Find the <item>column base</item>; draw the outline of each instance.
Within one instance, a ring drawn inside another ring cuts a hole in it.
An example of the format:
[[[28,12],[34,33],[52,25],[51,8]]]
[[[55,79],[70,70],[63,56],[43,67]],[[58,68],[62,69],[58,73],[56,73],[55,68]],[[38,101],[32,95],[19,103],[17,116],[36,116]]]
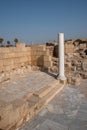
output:
[[[59,80],[66,80],[66,77],[64,75],[60,75],[58,74],[56,78]]]

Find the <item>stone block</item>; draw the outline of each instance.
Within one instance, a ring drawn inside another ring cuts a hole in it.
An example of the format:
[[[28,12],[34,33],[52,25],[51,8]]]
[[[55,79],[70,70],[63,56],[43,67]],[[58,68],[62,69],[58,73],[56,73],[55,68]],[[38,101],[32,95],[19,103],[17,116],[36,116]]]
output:
[[[0,73],[4,71],[4,67],[2,66],[0,66]]]
[[[53,86],[46,86],[42,88],[34,93],[35,96],[37,97],[37,96],[41,98],[48,94],[53,88]]]
[[[32,50],[36,50],[43,51],[41,50],[45,51],[46,50],[46,46],[37,45],[33,45],[32,47],[31,45],[31,52]]]
[[[8,59],[4,59],[3,62],[3,64],[4,66],[12,64],[9,62],[12,60]]]
[[[49,62],[44,62],[44,66],[47,67],[51,67],[52,66],[52,62],[51,62],[47,61]]]
[[[16,63],[13,65],[13,67],[14,69],[22,67],[21,66],[21,65]]]
[[[58,73],[58,66],[52,66],[50,69],[50,71],[54,73]]]
[[[32,56],[37,55],[37,51],[35,50],[31,52],[31,54]]]
[[[42,60],[37,60],[39,61],[36,61],[38,66],[43,66],[43,64],[44,64]]]
[[[46,51],[44,55],[45,55],[49,56],[50,54],[49,50],[47,51]]]
[[[25,54],[30,56],[31,54],[31,52],[30,51]]]
[[[14,58],[14,64],[20,63],[20,58]]]
[[[0,67],[3,66],[3,60],[0,60]]]
[[[87,61],[86,61],[82,63],[82,67],[83,71],[87,71]]]
[[[33,60],[32,61],[32,65],[38,66],[37,65],[37,61]]]
[[[46,56],[45,54],[44,59],[44,61],[51,61],[52,59],[52,57],[50,56]]]
[[[0,129],[6,129],[7,125],[8,127],[9,122],[8,118],[10,114],[10,112],[12,108],[12,104],[8,105],[4,107],[3,108],[3,109],[0,108],[1,109],[0,114],[1,119],[0,122]],[[0,102],[1,102],[1,101],[0,100]],[[3,103],[3,105],[4,105],[4,104]]]
[[[65,65],[65,67],[71,68],[71,62],[66,62]]]
[[[19,48],[25,48],[25,43],[16,43],[16,47]]]
[[[11,53],[15,52],[16,48],[17,47],[10,47],[9,49],[9,53]]]
[[[4,70],[6,71],[10,71],[11,70],[11,66],[10,65],[8,66],[4,66]]]
[[[44,55],[44,51],[40,51],[36,54],[39,55]]]
[[[3,60],[3,54],[1,52],[0,56],[0,60]]]
[[[8,55],[8,53],[3,53],[3,59],[9,58]]]
[[[67,77],[67,80],[68,84],[77,85],[79,85],[81,80],[81,76],[78,74],[74,74],[74,75]]]
[[[24,62],[28,61],[28,58],[26,56],[24,57],[19,58],[20,62]]]
[[[87,73],[85,72],[80,74],[83,79],[87,79]]]
[[[28,103],[26,102],[25,104],[24,102],[17,99],[17,100],[13,102],[15,103],[5,106],[5,108],[4,109],[0,109],[2,110],[0,114],[1,116],[0,125],[0,129],[15,129],[21,125],[22,125],[23,122],[19,123],[19,122],[21,119],[25,120],[25,116],[27,115],[28,111]]]
[[[68,46],[70,45],[66,46],[65,47],[65,53],[74,53],[74,46]]]
[[[9,53],[10,51],[10,49],[5,47],[1,48],[0,49],[0,53]]]
[[[14,58],[15,57],[15,53],[13,52],[14,53],[9,53],[7,54],[7,58]]]

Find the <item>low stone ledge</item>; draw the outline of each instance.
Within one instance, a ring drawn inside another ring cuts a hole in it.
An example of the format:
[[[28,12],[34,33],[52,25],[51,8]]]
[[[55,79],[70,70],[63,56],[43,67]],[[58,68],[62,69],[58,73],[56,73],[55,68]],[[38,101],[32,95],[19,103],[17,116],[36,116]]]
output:
[[[58,93],[64,88],[65,84],[61,84],[58,80],[54,79],[53,78],[53,83],[49,82],[48,87],[49,85],[49,88],[44,86],[45,87],[45,91],[44,95],[41,87],[39,91],[40,92],[42,93],[42,96],[35,95],[35,92],[31,94],[27,93],[27,95],[22,97],[22,98],[17,99],[13,100],[8,103],[1,101],[0,102],[0,129],[5,130],[14,130],[22,125],[28,120],[35,116],[44,106],[47,103]],[[36,93],[38,92],[37,90]]]

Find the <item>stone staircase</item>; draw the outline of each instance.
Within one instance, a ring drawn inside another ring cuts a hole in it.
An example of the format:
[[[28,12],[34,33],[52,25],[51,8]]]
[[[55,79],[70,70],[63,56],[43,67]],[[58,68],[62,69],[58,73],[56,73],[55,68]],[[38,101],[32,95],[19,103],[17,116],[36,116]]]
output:
[[[34,93],[32,95],[29,99],[27,99],[28,104],[29,108],[29,118],[31,118],[35,116],[46,104],[54,98],[56,94],[57,94],[65,87],[66,81],[57,81],[52,83],[48,86],[46,86],[40,89]]]
[[[74,86],[68,86],[66,87],[65,87],[61,93],[62,94],[57,94],[40,112],[31,120],[27,122],[24,126],[19,129],[21,130],[87,130],[87,96],[86,98],[87,93],[87,89],[86,89],[84,93],[82,93],[78,87]],[[86,87],[87,88],[87,82],[87,81],[84,81],[79,87],[83,89]],[[36,95],[39,96],[39,93]],[[44,97],[44,96],[45,95],[41,96]],[[84,95],[85,93],[86,95]]]
[[[27,121],[31,119],[37,115],[37,114],[52,98],[63,89],[66,84],[66,81],[59,81],[57,80],[53,77],[49,75],[45,74],[41,72],[38,72],[36,75],[41,76],[41,79],[40,77],[37,79],[38,78],[33,78],[31,75],[32,83],[31,81],[30,83],[29,78],[30,73],[25,79],[25,83],[24,80],[22,84],[22,80],[24,79],[19,80],[17,79],[12,80],[12,84],[11,85],[9,80],[9,86],[6,86],[6,87],[2,85],[2,89],[0,91],[0,130],[14,130],[18,128],[22,125]],[[31,93],[31,89],[34,84],[35,86],[35,91],[33,86],[33,89]],[[34,77],[35,77],[35,75],[33,72]],[[42,81],[40,84],[40,80]],[[26,83],[27,80],[29,83],[28,82]],[[46,80],[45,78],[46,76]],[[44,79],[44,83],[43,81]],[[19,83],[20,80],[20,84]],[[18,85],[17,83],[18,81]],[[36,85],[35,83],[36,81]],[[27,85],[28,83],[28,87]],[[43,83],[43,87],[42,85]],[[12,87],[13,85],[13,89]],[[36,88],[37,86],[37,90]],[[4,96],[5,95],[7,96]]]

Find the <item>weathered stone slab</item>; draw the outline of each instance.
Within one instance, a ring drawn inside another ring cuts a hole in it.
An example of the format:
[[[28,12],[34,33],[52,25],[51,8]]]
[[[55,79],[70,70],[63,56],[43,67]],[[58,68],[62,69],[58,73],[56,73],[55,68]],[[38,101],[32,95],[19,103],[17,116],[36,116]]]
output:
[[[34,130],[68,130],[68,127],[65,126],[55,122],[47,119],[46,121],[45,121],[41,124],[37,126]]]
[[[77,119],[75,119],[70,123],[69,128],[71,130],[87,130],[87,121],[83,121],[79,119],[75,118]]]
[[[31,72],[24,75],[23,74],[20,78],[19,76],[14,78],[13,78],[7,82],[5,82],[1,85],[0,92],[0,129],[9,130],[13,130],[17,128],[27,120],[31,119],[32,117],[36,115],[39,110],[44,106],[44,104],[48,103],[55,95],[63,89],[63,84],[59,85],[60,83],[53,77],[45,73],[41,72]],[[37,95],[41,94],[42,92],[42,96],[41,97],[37,96],[34,94],[32,93],[36,93],[37,91]]]
[[[83,111],[79,111],[76,117],[78,119],[82,120],[87,121],[87,112]]]
[[[39,97],[42,98],[43,97],[49,92],[53,89],[53,86],[46,86],[41,89],[35,92],[34,95]]]

